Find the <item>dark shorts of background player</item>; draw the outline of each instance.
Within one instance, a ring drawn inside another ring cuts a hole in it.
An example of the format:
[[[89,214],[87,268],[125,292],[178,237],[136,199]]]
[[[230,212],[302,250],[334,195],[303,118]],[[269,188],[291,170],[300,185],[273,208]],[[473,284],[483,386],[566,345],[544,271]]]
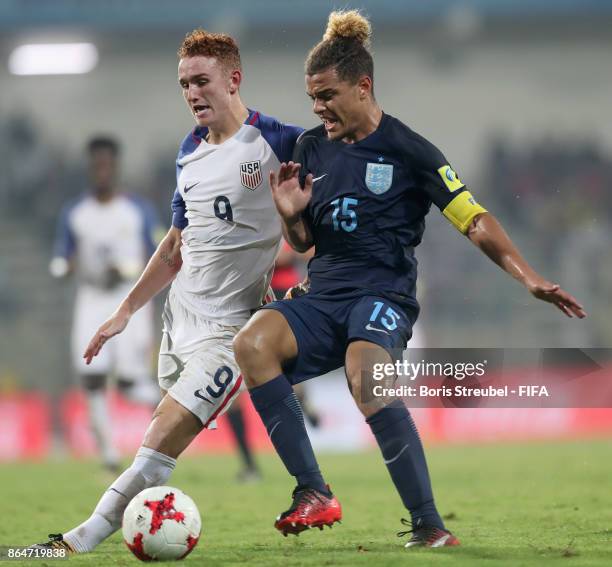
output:
[[[412,327],[419,313],[408,311],[387,299],[373,295],[363,296],[347,299],[325,298],[312,294],[307,294],[294,299],[278,301],[266,305],[261,309],[272,309],[281,313],[287,321],[297,341],[298,355],[294,360],[287,363],[283,369],[285,375],[292,385],[337,369],[345,364],[345,355],[350,341],[363,340],[380,346],[389,352],[395,361],[412,335]]]

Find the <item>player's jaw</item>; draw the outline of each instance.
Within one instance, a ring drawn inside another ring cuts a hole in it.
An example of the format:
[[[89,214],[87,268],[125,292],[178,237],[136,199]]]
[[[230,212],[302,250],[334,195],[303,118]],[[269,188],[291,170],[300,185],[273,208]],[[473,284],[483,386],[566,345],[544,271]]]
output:
[[[200,127],[214,128],[222,122],[229,112],[229,105],[224,96],[225,93],[219,93],[209,92],[204,96],[200,96],[188,99],[187,103],[196,122]]]
[[[329,139],[338,140],[351,137],[352,126],[354,121],[355,108],[358,100],[357,87],[350,82],[339,79],[335,68],[330,68],[321,72],[306,76],[307,93],[313,101],[313,111],[322,121],[326,132]]]
[[[334,110],[327,108],[324,112],[318,113],[318,115],[322,122],[328,137],[331,140],[341,140],[345,139],[350,140],[352,137],[354,120],[350,112],[343,108],[334,108]]]
[[[322,122],[328,137],[333,140],[336,139],[341,139],[346,136],[349,122],[345,113],[341,107],[337,107],[337,105],[327,103],[320,106],[319,107],[315,106],[314,111]]]
[[[187,103],[198,126],[202,127],[206,127],[214,130],[224,123],[231,111],[228,93],[223,90],[223,85],[213,85],[211,87],[201,94],[188,98]]]
[[[212,105],[205,101],[202,101],[194,103],[189,103],[192,113],[197,124],[201,127],[210,127],[214,122],[215,111]]]
[[[319,114],[319,117],[323,123],[325,129],[328,135],[328,137],[333,138],[335,133],[342,129],[342,123],[337,116],[331,113],[326,113],[324,114]]]
[[[191,105],[192,112],[197,122],[201,125],[200,122],[205,122],[209,118],[212,113],[212,109],[211,106],[203,102],[202,103],[198,103]]]

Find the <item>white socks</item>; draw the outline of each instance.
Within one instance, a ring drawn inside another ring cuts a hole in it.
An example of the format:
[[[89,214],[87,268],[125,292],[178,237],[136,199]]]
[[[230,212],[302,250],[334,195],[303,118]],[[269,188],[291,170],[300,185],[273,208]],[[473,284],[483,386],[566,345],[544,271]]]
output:
[[[75,528],[64,534],[64,539],[77,553],[83,553],[91,551],[98,545],[121,527],[123,512],[133,497],[146,488],[165,484],[176,465],[176,460],[168,456],[149,448],[141,447],[138,451],[132,465],[122,473],[103,495],[99,501],[91,517]]]

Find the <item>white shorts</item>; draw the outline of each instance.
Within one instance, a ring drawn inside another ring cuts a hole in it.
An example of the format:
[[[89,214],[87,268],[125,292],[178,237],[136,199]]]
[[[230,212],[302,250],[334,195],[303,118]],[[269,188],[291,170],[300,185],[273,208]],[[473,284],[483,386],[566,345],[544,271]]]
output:
[[[205,427],[212,428],[216,426],[214,421],[227,410],[231,403],[245,387],[239,368],[234,359],[232,340],[240,329],[241,325],[225,325],[221,323],[202,319],[184,307],[171,289],[166,300],[163,315],[163,333],[159,356],[158,377],[160,388],[167,390],[170,396],[198,417]]]
[[[149,303],[134,314],[125,330],[119,335],[108,341],[98,355],[94,357],[90,365],[85,364],[83,354],[89,342],[101,324],[109,318],[129,291],[132,285],[122,285],[111,291],[106,291],[86,286],[80,287],[77,292],[72,331],[72,351],[73,365],[77,374],[114,374],[123,380],[153,384],[152,375],[153,340],[154,336],[153,306]]]

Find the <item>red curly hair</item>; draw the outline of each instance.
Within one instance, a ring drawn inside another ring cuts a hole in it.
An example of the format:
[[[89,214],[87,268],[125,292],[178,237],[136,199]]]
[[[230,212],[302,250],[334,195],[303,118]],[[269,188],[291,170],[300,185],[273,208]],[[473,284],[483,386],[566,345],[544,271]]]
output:
[[[226,34],[209,32],[201,28],[197,28],[186,35],[178,51],[178,55],[179,59],[197,56],[214,57],[222,64],[228,68],[241,70],[241,62],[239,48],[237,42],[230,36]]]

